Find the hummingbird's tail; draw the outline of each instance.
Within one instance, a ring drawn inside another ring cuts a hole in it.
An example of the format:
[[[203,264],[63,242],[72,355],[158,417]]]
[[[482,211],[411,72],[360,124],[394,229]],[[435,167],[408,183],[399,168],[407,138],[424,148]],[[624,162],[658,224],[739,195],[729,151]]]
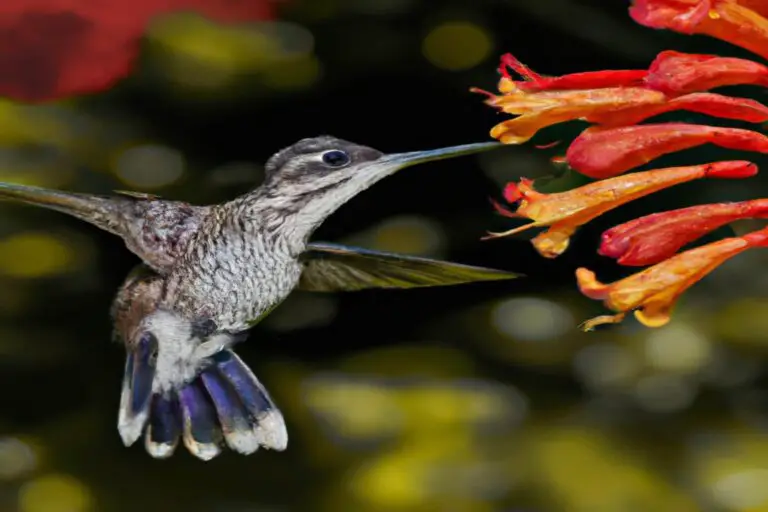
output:
[[[59,191],[38,187],[0,182],[0,199],[9,199],[67,214],[95,225],[114,234],[120,218],[120,206],[124,200],[123,198],[113,198],[94,195]]]
[[[287,431],[282,415],[263,386],[244,362],[233,351],[226,349],[211,356],[209,364],[190,382],[178,391],[152,394],[143,416],[134,410],[132,398],[147,388],[147,382],[136,382],[136,376],[152,379],[153,375],[141,374],[132,367],[129,375],[127,363],[120,409],[119,428],[126,446],[134,443],[144,428],[145,446],[148,453],[155,458],[167,458],[173,454],[180,440],[193,455],[204,460],[209,460],[220,454],[224,445],[241,454],[253,454],[260,446],[281,451],[287,447]]]

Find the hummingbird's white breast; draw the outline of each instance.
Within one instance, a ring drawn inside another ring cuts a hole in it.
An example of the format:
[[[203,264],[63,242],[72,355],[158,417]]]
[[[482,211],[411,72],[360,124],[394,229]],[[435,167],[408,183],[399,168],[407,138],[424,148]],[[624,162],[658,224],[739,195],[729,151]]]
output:
[[[235,228],[220,219],[213,219],[218,221],[202,227],[184,255],[182,264],[178,265],[169,276],[163,300],[163,307],[180,313],[189,319],[210,318],[215,322],[218,330],[238,332],[247,329],[286,298],[298,283],[302,270],[302,266],[286,239],[273,232],[263,232]]]

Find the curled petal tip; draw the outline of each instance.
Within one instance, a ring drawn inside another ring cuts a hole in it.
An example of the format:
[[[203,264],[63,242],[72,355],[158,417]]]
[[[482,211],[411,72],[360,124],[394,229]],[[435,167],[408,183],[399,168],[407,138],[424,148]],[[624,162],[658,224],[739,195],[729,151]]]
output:
[[[510,211],[493,199],[489,199],[492,205],[496,212],[505,217],[512,218],[519,218],[522,216],[514,212]]]
[[[758,173],[758,167],[755,163],[748,161],[723,161],[713,163],[708,166],[705,171],[705,176],[710,177],[734,179],[752,177]]]
[[[472,93],[480,94],[486,96],[486,102],[490,104],[492,104],[497,97],[496,95],[490,92],[480,88],[476,87],[472,87],[468,90]]]
[[[511,69],[520,75],[524,80],[537,82],[543,80],[542,76],[536,73],[516,58],[511,53],[507,53],[501,56],[500,62],[499,71],[505,78],[511,79],[508,69]]]
[[[582,294],[590,298],[600,300],[606,298],[609,291],[609,286],[598,281],[594,272],[586,268],[581,267],[576,270],[576,274],[577,284]]]
[[[768,228],[764,228],[746,234],[741,237],[752,247],[764,247],[768,246]]]
[[[636,319],[643,325],[650,328],[659,328],[668,324],[671,319],[671,308],[669,304],[654,304],[650,303],[643,306],[643,308],[635,310],[633,313]]]

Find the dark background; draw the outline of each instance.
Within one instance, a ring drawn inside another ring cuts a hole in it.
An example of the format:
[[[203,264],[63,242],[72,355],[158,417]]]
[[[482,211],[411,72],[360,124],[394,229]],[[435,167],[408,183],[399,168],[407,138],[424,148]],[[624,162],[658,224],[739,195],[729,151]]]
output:
[[[286,415],[291,442],[285,453],[260,452],[248,458],[227,453],[206,464],[193,459],[181,446],[170,460],[154,461],[138,446],[123,448],[115,427],[124,350],[111,342],[108,308],[114,291],[137,260],[118,239],[56,213],[6,203],[0,206],[0,495],[3,509],[28,512],[133,511],[284,511],[607,512],[768,511],[768,440],[765,436],[763,361],[767,328],[762,253],[744,254],[686,294],[670,326],[651,331],[634,322],[584,335],[576,325],[604,310],[576,292],[572,271],[586,265],[607,282],[627,273],[594,253],[601,231],[640,214],[702,202],[757,197],[766,181],[689,183],[605,215],[579,232],[567,254],[551,262],[538,256],[524,237],[480,242],[483,233],[512,225],[493,213],[488,198],[499,198],[504,183],[518,178],[555,176],[551,189],[567,189],[579,180],[548,162],[567,146],[536,150],[533,145],[572,138],[583,126],[575,123],[543,131],[531,144],[411,169],[384,181],[348,203],[319,229],[314,237],[524,272],[529,277],[518,281],[415,291],[373,291],[328,296],[296,294],[255,330],[239,352],[261,378]],[[260,182],[263,162],[273,153],[303,137],[330,134],[391,153],[488,140],[489,129],[503,118],[468,88],[496,89],[498,56],[509,51],[539,73],[555,75],[588,70],[644,68],[663,49],[744,56],[738,49],[704,38],[655,31],[633,24],[625,2],[553,0],[467,1],[302,0],[282,6],[278,24],[256,25],[236,33],[222,26],[176,20],[154,24],[144,41],[140,67],[114,90],[73,101],[34,107],[0,103],[0,179],[93,193],[130,188],[197,203],[219,202],[248,190]],[[667,161],[703,162],[729,152],[697,148]],[[278,54],[248,34],[277,33]],[[435,30],[449,23],[462,23],[441,39]],[[747,88],[735,91],[760,99],[762,92]]]

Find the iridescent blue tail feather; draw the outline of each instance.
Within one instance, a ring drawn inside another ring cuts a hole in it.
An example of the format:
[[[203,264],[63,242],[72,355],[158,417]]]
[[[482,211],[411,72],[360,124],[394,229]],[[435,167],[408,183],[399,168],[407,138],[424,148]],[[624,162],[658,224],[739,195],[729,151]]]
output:
[[[151,372],[143,370],[143,359],[134,354],[127,359],[120,410],[119,429],[125,445],[131,445],[144,433],[146,451],[155,458],[166,458],[172,455],[180,441],[197,459],[210,460],[221,452],[224,446],[243,454],[254,453],[260,446],[283,451],[287,446],[287,432],[282,415],[272,401],[267,391],[243,361],[232,350],[224,350],[213,355],[196,378],[175,392],[149,394],[145,400],[146,389],[151,389]],[[139,365],[142,371],[137,371]]]

